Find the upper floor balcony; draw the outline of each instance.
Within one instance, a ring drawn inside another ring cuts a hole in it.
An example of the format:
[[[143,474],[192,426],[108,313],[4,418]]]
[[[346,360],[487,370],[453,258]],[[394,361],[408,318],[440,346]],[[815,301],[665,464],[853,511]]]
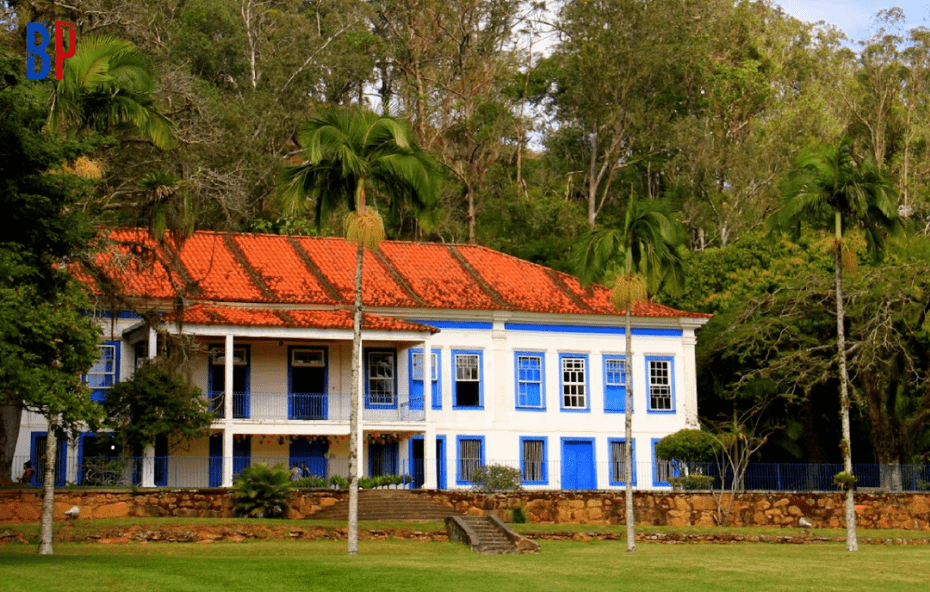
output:
[[[351,394],[347,393],[278,393],[233,391],[232,419],[284,422],[348,422],[350,417]],[[367,423],[423,422],[425,418],[422,397],[412,397],[402,394],[391,396],[366,394],[360,407],[361,419]],[[209,406],[217,419],[225,419],[225,393],[221,391],[208,391]]]

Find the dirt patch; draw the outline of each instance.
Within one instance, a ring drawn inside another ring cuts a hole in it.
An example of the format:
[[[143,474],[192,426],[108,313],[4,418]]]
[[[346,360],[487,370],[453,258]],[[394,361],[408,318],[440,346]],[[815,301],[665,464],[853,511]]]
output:
[[[224,541],[241,542],[252,540],[327,540],[344,541],[347,537],[347,528],[317,526],[283,520],[280,525],[235,523],[210,525],[189,524],[169,524],[162,526],[148,525],[93,529],[85,520],[79,529],[66,522],[56,529],[55,542],[95,542],[100,544],[165,543],[184,543],[207,544]],[[642,531],[636,534],[638,542],[665,544],[737,544],[741,543],[812,544],[845,541],[844,537],[826,537],[803,533],[784,535],[747,535],[735,533],[710,533],[652,532]],[[448,535],[442,531],[421,531],[412,526],[408,528],[373,529],[359,528],[359,538],[363,540],[384,540],[391,539],[430,542],[448,542]],[[524,532],[527,538],[535,540],[564,541],[619,541],[625,538],[620,532],[559,532]],[[930,538],[903,539],[860,537],[861,544],[906,545],[930,545]],[[12,529],[0,529],[0,545],[7,543],[36,544],[37,542]]]
[[[160,526],[145,525],[114,528],[88,529],[86,521],[79,530],[65,522],[55,533],[55,540],[59,542],[95,542],[103,544],[144,543],[211,543],[223,541],[238,542],[249,540],[347,540],[347,528],[340,528],[302,525],[298,526],[291,522],[282,522],[281,526],[264,524],[193,525],[175,524]],[[428,532],[402,528],[398,529],[359,529],[359,538],[363,540],[383,540],[391,538],[397,539],[447,542],[448,538],[445,532]],[[21,534],[12,530],[2,530],[0,534],[0,544],[8,542],[33,543]]]

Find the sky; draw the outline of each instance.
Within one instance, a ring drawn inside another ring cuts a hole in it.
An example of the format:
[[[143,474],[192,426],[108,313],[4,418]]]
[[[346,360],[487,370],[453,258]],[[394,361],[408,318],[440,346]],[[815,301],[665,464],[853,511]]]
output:
[[[868,39],[877,28],[874,24],[874,17],[880,10],[897,6],[903,9],[907,20],[906,27],[925,26],[930,28],[930,0],[773,0],[789,14],[801,20],[810,22],[825,21],[838,27],[854,40]]]

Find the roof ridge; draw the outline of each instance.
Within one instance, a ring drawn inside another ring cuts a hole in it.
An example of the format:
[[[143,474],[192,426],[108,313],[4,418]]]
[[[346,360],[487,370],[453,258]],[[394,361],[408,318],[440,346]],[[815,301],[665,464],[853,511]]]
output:
[[[338,290],[321,271],[310,256],[308,252],[300,245],[296,237],[292,235],[280,235],[286,237],[287,242],[291,245],[298,257],[313,277],[316,278],[328,295],[337,303],[346,304],[346,302],[341,295]],[[315,237],[306,237],[310,239]]]
[[[238,245],[231,234],[227,234],[222,237],[225,245],[229,250],[234,259],[242,268],[265,298],[272,300],[277,300],[277,296],[264,281],[260,274],[253,268]]]
[[[477,281],[479,286],[484,290],[491,299],[499,304],[506,309],[515,308],[505,300],[496,290],[491,287],[477,271],[457,249],[457,245],[445,244],[447,248],[452,255],[466,271],[470,275]]]
[[[390,275],[407,293],[417,304],[425,307],[429,307],[428,303],[416,293],[407,281],[395,267],[393,263],[387,255],[380,249],[372,251],[375,258],[381,262]]]
[[[577,296],[564,282],[560,276],[558,271],[548,267],[542,266],[545,272],[561,291],[580,307],[584,310],[594,313],[594,309]]]

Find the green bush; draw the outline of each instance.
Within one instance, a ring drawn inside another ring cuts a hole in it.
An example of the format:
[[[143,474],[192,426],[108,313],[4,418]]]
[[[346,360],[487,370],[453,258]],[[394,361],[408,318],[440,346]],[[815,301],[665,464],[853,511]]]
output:
[[[520,490],[522,481],[520,469],[503,465],[485,465],[478,468],[472,476],[471,481],[476,489],[483,491],[507,491]]]
[[[527,517],[524,509],[522,506],[518,506],[512,509],[512,523],[522,524],[527,522]]]
[[[672,487],[677,490],[706,490],[711,488],[715,480],[714,477],[706,475],[685,475],[687,476],[674,477],[670,479]]]
[[[265,463],[257,463],[244,469],[236,479],[233,489],[234,509],[237,515],[241,516],[263,518],[277,518],[286,516],[289,505],[289,500],[294,484],[290,479],[290,472],[286,466],[281,464],[270,467]]]
[[[327,485],[327,480],[318,476],[310,475],[312,476],[303,477],[293,482],[294,488],[325,488]]]
[[[346,478],[339,475],[332,475],[329,479],[330,485],[334,486],[339,489],[349,489],[349,482]]]

